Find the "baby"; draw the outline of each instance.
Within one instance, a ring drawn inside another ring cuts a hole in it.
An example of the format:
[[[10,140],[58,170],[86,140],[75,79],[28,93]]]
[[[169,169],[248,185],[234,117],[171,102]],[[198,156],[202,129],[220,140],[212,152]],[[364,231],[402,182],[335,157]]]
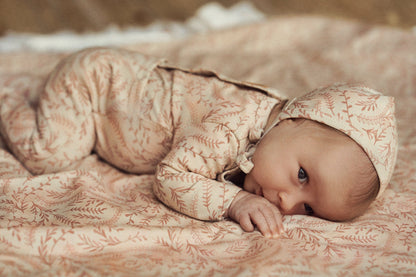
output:
[[[245,231],[253,231],[256,226],[265,237],[278,237],[283,230],[282,216],[298,214],[311,215],[335,221],[349,220],[362,214],[374,199],[379,196],[389,183],[394,167],[397,150],[397,139],[393,99],[361,86],[337,85],[318,89],[301,97],[288,101],[274,90],[253,84],[231,80],[214,72],[202,70],[192,71],[173,67],[162,61],[131,51],[116,49],[97,48],[84,50],[68,57],[59,64],[44,83],[35,77],[29,77],[29,84],[39,83],[39,88],[27,87],[24,78],[4,77],[0,80],[0,131],[14,155],[34,174],[54,172],[76,168],[78,163],[93,152],[119,169],[136,174],[155,174],[154,193],[166,205],[189,216],[202,220],[218,220],[230,218],[238,222]],[[35,101],[29,101],[23,94],[28,90],[35,90]]]

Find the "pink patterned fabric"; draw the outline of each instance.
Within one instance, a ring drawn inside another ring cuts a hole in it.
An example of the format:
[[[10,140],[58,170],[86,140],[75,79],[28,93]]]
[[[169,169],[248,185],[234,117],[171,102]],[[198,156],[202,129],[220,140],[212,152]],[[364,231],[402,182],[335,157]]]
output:
[[[15,77],[5,77],[0,95],[0,131],[12,151],[31,173],[40,174],[59,172],[71,169],[93,151],[110,164],[129,173],[142,174],[155,174],[156,181],[153,187],[155,195],[165,204],[182,213],[201,220],[221,220],[232,201],[241,188],[225,180],[215,180],[225,171],[232,171],[239,167],[238,157],[244,154],[249,145],[257,142],[266,124],[272,109],[281,99],[272,97],[268,92],[240,82],[223,81],[210,71],[191,72],[170,67],[164,68],[161,62],[136,52],[111,48],[96,48],[78,52],[63,60],[48,77],[46,83],[38,88],[37,108],[32,105],[21,92],[20,79]]]
[[[317,121],[325,124],[341,131],[356,141],[365,151],[372,162],[376,170],[379,177],[380,183],[379,197],[386,188],[390,181],[396,161],[398,144],[396,121],[394,114],[394,97],[384,96],[377,92],[364,86],[341,84],[320,88],[300,97],[292,99],[283,109],[274,125],[280,121],[289,118],[305,118]]]
[[[167,58],[171,63],[190,68],[210,68],[238,80],[247,80],[273,87],[292,98],[318,87],[337,82],[362,83],[395,98],[398,133],[400,137],[396,167],[389,186],[364,215],[350,222],[335,223],[308,216],[285,216],[284,221],[286,232],[277,240],[265,239],[259,232],[247,233],[242,231],[238,224],[228,220],[215,222],[200,221],[178,213],[162,204],[155,196],[152,188],[156,181],[155,174],[131,174],[116,168],[93,155],[83,158],[66,170],[55,173],[32,176],[0,140],[0,275],[5,276],[137,276],[293,276],[299,275],[322,276],[416,276],[416,131],[414,121],[416,114],[416,51],[416,37],[407,31],[314,17],[282,17],[251,26],[196,36],[188,40],[178,40],[171,43],[130,45],[125,47],[154,56]],[[36,106],[36,95],[48,74],[65,54],[24,52],[0,54],[0,75],[2,80],[13,80],[17,93],[26,97],[32,106]],[[246,164],[242,156],[240,164]],[[78,142],[80,148],[86,146]]]

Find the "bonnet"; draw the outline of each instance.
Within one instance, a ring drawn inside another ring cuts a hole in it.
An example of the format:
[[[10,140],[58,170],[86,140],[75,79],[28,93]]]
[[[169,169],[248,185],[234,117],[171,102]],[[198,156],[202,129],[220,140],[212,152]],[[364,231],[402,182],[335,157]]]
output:
[[[346,134],[362,147],[374,166],[380,181],[380,188],[377,198],[381,195],[389,183],[394,169],[397,155],[398,141],[396,122],[394,114],[394,97],[385,96],[374,90],[363,86],[343,84],[337,84],[330,86],[316,89],[300,97],[293,99],[285,105],[269,129],[265,131],[265,135],[274,126],[284,119],[295,118],[303,118],[313,120],[330,126]]]

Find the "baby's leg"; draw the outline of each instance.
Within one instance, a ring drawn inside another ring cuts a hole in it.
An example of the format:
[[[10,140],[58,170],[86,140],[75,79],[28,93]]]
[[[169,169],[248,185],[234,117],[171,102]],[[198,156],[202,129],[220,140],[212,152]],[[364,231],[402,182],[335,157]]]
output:
[[[41,88],[46,78],[29,74],[6,74],[0,76],[0,106],[4,100],[6,96],[14,98],[14,102],[19,102],[26,103],[30,105],[36,105]],[[5,143],[1,135],[0,136],[0,148],[5,148]]]
[[[167,72],[156,69],[157,61],[134,52],[110,49],[88,49],[75,54],[62,61],[51,74],[41,90],[37,108],[20,94],[10,93],[16,88],[11,85],[0,87],[0,130],[14,154],[33,173],[55,172],[71,166],[95,150],[103,159],[124,170],[135,173],[151,173],[169,149],[171,137],[169,113],[170,99],[165,92],[169,86]],[[156,100],[159,105],[153,105]]]
[[[91,106],[89,94],[90,88],[84,77],[86,64],[82,64],[83,53],[69,57],[61,62],[51,74],[42,87],[37,105],[28,100],[21,88],[17,86],[19,80],[11,80],[5,83],[0,89],[0,130],[10,149],[29,171],[36,174],[59,171],[90,154],[95,142],[94,123],[91,114]]]

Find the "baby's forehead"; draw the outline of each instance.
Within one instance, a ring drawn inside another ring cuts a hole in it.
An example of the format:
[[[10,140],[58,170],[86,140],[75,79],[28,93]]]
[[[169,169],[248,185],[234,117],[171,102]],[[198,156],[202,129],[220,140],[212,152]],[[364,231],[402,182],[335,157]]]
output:
[[[320,122],[314,120],[302,118],[293,118],[293,119],[301,130],[303,132],[311,137],[323,140],[326,143],[330,143],[332,144],[339,143],[343,144],[344,143],[348,146],[356,146],[361,148],[354,140],[347,135],[341,131],[335,128]]]

